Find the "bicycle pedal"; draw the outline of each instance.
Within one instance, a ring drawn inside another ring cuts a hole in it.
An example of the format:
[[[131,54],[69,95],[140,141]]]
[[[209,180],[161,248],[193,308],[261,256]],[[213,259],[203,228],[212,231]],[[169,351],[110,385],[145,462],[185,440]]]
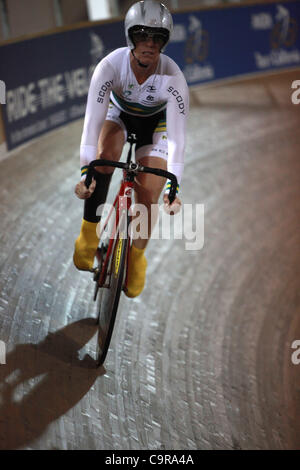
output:
[[[93,271],[94,277],[93,275],[93,279],[96,283],[99,279],[100,275],[101,272],[99,268],[95,268]]]

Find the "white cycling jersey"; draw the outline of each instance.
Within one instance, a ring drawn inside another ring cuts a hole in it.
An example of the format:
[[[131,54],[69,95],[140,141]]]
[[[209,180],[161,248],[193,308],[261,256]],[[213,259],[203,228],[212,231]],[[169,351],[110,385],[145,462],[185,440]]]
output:
[[[186,128],[186,121],[189,109],[189,96],[188,87],[184,76],[180,69],[174,61],[164,54],[160,54],[160,59],[155,74],[151,75],[142,85],[138,83],[130,64],[130,49],[125,47],[117,49],[101,60],[94,71],[89,90],[80,150],[80,157],[81,167],[88,165],[92,160],[96,159],[99,134],[107,115],[110,99],[117,108],[129,114],[142,117],[151,116],[165,109],[167,118],[168,162],[168,170],[176,175],[179,184],[183,172]]]

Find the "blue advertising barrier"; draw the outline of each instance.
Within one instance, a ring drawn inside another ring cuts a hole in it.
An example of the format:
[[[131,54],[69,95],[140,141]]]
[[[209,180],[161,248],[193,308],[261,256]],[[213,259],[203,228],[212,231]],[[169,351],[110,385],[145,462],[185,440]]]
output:
[[[168,48],[166,53],[176,61],[184,73],[189,85],[199,84],[243,75],[300,66],[300,2],[288,2],[283,3],[252,5],[201,11],[175,15],[175,27],[173,41]]]
[[[50,130],[79,118],[84,115],[89,84],[91,76],[97,63],[112,50],[126,45],[125,41],[123,21],[113,23],[91,24],[82,28],[43,36],[0,46],[0,78],[3,90],[6,86],[6,103],[1,106],[8,150]],[[275,70],[300,67],[300,3],[295,1],[282,3],[236,6],[174,14],[174,33],[165,53],[174,59],[184,73],[189,85],[197,85],[223,79]]]
[[[0,78],[6,83],[6,104],[2,106],[7,148],[11,149],[30,139],[57,127],[72,121],[84,115],[90,79],[96,65],[103,57],[116,48],[126,45],[121,21],[117,23],[103,24],[44,36],[6,45],[0,47]]]

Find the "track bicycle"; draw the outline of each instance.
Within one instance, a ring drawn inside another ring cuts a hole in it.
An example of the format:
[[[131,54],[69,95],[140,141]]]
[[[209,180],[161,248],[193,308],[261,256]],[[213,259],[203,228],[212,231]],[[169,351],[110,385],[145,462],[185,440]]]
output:
[[[170,204],[175,200],[177,185],[177,179],[175,175],[165,170],[142,166],[134,161],[133,156],[134,144],[136,144],[136,134],[130,134],[127,140],[130,145],[126,162],[118,162],[102,159],[92,161],[89,165],[85,183],[88,188],[96,172],[95,167],[106,166],[123,169],[123,176],[120,187],[110,211],[103,225],[101,224],[100,239],[96,254],[97,267],[93,269],[95,286],[94,299],[97,304],[97,315],[98,327],[96,360],[99,367],[104,363],[108,350],[114,327],[120,297],[122,290],[126,291],[128,278],[129,256],[131,237],[128,229],[131,221],[130,210],[132,203],[132,195],[135,177],[140,173],[148,173],[169,179],[171,183],[169,198]]]

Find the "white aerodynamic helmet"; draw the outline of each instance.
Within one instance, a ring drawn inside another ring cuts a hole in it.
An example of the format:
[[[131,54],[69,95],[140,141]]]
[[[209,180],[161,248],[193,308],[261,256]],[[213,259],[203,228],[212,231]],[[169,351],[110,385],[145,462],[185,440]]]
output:
[[[169,41],[173,28],[173,20],[169,11],[165,5],[154,0],[143,0],[145,1],[140,1],[132,5],[128,11],[125,18],[125,33],[128,47],[132,50],[135,46],[133,39],[133,33],[138,32],[152,33],[153,36],[157,34],[161,36],[163,43],[161,50],[162,52]]]

